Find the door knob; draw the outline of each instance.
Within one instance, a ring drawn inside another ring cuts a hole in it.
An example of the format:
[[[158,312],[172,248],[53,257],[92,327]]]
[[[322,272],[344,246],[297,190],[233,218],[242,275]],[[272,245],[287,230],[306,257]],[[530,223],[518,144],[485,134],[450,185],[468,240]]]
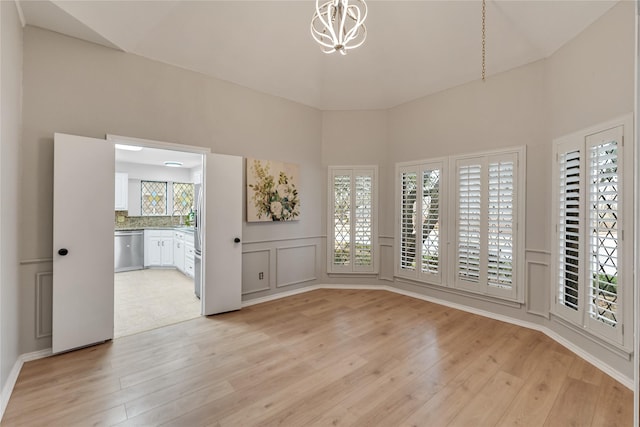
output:
[[[241,241],[240,238],[236,237],[234,240],[235,243],[239,243]]]
[[[65,248],[63,248],[58,251],[58,254],[62,256],[66,256],[68,254],[68,250]]]

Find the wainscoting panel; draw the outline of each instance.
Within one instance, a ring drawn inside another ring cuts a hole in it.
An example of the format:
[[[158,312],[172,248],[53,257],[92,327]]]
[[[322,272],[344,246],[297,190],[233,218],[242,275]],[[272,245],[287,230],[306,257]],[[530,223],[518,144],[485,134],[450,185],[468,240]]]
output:
[[[316,263],[317,245],[313,244],[299,246],[281,247],[276,249],[276,288],[284,287],[301,283],[312,281],[317,279],[316,272]]]
[[[19,278],[20,282],[19,291],[20,308],[19,313],[19,334],[21,338],[20,351],[25,354],[46,349],[51,347],[53,296],[53,263],[51,258],[22,259],[20,263]]]
[[[270,267],[271,249],[263,249],[243,252],[242,257],[242,295],[269,290],[270,288]]]
[[[525,273],[526,283],[526,309],[528,313],[540,316],[549,319],[549,302],[550,278],[549,263],[550,253],[545,251],[526,249]]]
[[[52,288],[53,272],[42,272],[40,273],[36,273],[36,338],[40,339],[41,338],[50,337],[52,334]]]
[[[380,252],[379,267],[379,279],[394,282],[394,255],[393,244],[380,243],[379,248],[380,247],[379,254]]]

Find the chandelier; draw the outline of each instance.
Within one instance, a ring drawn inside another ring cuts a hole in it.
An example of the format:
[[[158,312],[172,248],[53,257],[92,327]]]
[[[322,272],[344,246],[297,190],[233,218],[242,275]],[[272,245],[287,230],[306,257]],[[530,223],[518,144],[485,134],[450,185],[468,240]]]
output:
[[[311,22],[311,33],[313,37],[322,47],[323,53],[332,53],[338,50],[342,55],[346,55],[347,51],[358,47],[363,44],[366,38],[366,27],[363,25],[367,15],[367,7],[364,0],[329,0],[321,4],[320,0],[316,0],[316,10]]]

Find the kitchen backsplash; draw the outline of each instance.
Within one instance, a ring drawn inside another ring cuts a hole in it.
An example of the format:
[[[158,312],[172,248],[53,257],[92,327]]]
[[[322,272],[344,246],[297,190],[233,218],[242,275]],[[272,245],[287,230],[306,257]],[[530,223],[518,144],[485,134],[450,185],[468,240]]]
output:
[[[150,227],[170,227],[180,225],[180,216],[128,216],[128,211],[115,211],[115,229],[127,229],[139,227],[141,228]],[[185,216],[182,219],[184,225]]]

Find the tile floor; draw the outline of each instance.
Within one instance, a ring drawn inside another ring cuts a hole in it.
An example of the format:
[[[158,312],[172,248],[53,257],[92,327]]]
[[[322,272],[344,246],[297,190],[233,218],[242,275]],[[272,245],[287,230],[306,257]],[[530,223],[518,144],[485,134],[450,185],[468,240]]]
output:
[[[174,269],[146,269],[134,271],[115,273],[114,281],[115,285],[115,299],[114,338],[122,337],[195,318],[200,315],[200,300],[195,297],[193,280]]]

